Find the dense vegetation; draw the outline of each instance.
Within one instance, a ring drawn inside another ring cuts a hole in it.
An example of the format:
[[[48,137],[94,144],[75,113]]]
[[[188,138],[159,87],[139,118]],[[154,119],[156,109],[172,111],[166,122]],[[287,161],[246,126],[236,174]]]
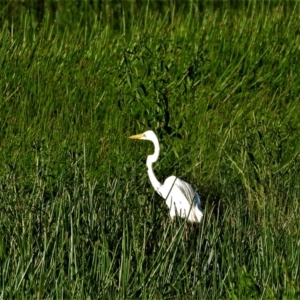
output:
[[[77,2],[44,1],[2,2],[0,17],[0,61],[1,67],[0,90],[0,299],[296,299],[300,297],[300,254],[299,209],[300,186],[299,163],[300,97],[300,27],[299,23],[300,5],[295,2],[232,2],[227,3],[190,1],[181,6],[178,1],[151,1],[121,2],[115,6],[108,1],[81,1]],[[205,207],[205,218],[201,224],[189,224],[180,218],[171,223],[164,200],[154,193],[147,177],[145,159],[152,150],[151,142],[132,142],[127,136],[152,129],[159,135],[161,143],[161,158],[154,168],[160,181],[172,174],[190,182],[198,191]]]

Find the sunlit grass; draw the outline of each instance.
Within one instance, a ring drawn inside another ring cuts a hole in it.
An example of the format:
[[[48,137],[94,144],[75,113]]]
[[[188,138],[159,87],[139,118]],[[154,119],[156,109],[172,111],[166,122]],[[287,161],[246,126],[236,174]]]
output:
[[[189,13],[170,11],[164,16],[144,8],[132,18],[123,18],[118,29],[92,16],[85,26],[69,26],[64,30],[47,16],[37,29],[33,16],[24,14],[21,26],[5,23],[0,32],[1,91],[0,96],[1,155],[0,188],[0,299],[46,299],[51,298],[96,299],[295,299],[299,297],[300,238],[299,233],[299,86],[299,4],[288,7],[249,6],[239,10],[199,11],[192,7]],[[161,157],[154,170],[161,182],[172,173],[191,183],[203,198],[205,218],[200,225],[186,224],[181,218],[171,223],[164,200],[154,193],[146,173],[145,158],[152,150],[152,143],[135,143],[127,138],[150,128],[158,134],[161,142]]]

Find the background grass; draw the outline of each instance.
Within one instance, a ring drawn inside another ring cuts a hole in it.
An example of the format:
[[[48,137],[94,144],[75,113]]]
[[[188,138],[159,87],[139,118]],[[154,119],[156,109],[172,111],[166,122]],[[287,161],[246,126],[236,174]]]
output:
[[[300,8],[297,2],[243,2],[239,4],[187,2],[181,7],[178,2],[124,2],[115,7],[105,0],[99,8],[95,2],[82,1],[78,5],[45,0],[42,12],[34,7],[35,2],[28,1],[17,4],[7,3],[1,8],[0,59],[1,69],[0,84],[0,299],[296,299],[300,297],[299,168],[299,151],[300,28],[298,20]],[[191,225],[179,219],[171,224],[164,200],[154,193],[147,177],[145,159],[152,150],[151,143],[129,141],[128,135],[142,132],[151,128],[158,134],[161,142],[161,158],[154,168],[160,181],[172,174],[188,181],[199,191],[205,207],[205,218],[201,224]]]

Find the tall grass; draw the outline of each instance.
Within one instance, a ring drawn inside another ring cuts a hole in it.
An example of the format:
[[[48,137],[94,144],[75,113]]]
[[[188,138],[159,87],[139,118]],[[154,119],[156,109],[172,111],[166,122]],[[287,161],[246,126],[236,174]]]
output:
[[[34,15],[23,13],[18,22],[4,21],[0,34],[1,91],[0,96],[0,299],[225,299],[297,299],[300,295],[299,268],[300,264],[299,203],[299,89],[300,85],[298,3],[256,6],[253,2],[238,9],[199,10],[194,4],[186,11],[170,7],[164,15],[151,11],[144,2],[139,13],[122,14],[116,26],[87,11],[84,24],[75,18],[66,28],[62,13],[55,22],[47,12],[38,26]],[[129,135],[150,129],[158,133],[161,143],[161,157],[154,170],[161,181],[172,173],[188,181],[198,190],[205,207],[205,218],[201,224],[193,225],[179,219],[172,223],[163,199],[154,193],[147,177],[144,158],[153,150],[151,144],[127,140]]]

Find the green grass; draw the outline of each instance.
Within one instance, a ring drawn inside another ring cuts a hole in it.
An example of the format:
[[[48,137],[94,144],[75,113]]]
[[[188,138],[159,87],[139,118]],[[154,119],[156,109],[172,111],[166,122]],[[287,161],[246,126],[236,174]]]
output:
[[[166,9],[163,15],[143,3],[140,12],[120,15],[120,19],[110,22],[89,11],[69,22],[67,11],[58,11],[55,22],[47,11],[41,24],[24,7],[18,21],[3,21],[0,33],[0,127],[0,299],[298,299],[300,295],[299,168],[300,46],[299,5],[294,1],[288,5],[252,2],[237,9],[230,8],[198,10],[195,4],[188,10]],[[154,170],[161,182],[172,173],[189,182],[198,190],[205,207],[205,217],[200,225],[190,225],[179,219],[171,223],[165,201],[154,193],[147,176],[145,161],[152,148],[150,142],[132,142],[128,137],[152,128],[161,140],[161,157]]]

